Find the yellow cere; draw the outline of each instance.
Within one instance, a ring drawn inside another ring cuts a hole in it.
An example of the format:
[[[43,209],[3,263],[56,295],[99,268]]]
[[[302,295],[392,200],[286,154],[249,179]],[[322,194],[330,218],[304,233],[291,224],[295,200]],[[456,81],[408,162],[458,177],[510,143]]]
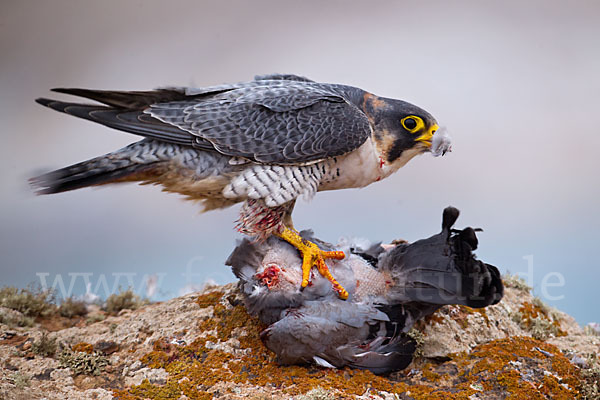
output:
[[[431,126],[429,130],[419,137],[414,140],[422,142],[424,143],[428,146],[431,146],[431,138],[432,140],[434,134],[439,128],[440,127],[436,124],[435,124]]]

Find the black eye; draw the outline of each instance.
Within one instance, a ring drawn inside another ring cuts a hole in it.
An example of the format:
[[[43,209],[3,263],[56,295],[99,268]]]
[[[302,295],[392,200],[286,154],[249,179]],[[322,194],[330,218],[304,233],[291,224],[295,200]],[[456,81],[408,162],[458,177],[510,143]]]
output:
[[[406,129],[411,130],[415,129],[417,126],[417,121],[413,118],[406,118],[404,121],[404,125]]]

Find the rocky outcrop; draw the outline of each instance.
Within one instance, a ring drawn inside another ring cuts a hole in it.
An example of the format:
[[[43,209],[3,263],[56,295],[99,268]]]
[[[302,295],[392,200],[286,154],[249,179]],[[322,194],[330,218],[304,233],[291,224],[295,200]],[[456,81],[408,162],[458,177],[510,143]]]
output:
[[[247,314],[235,284],[209,288],[203,292],[144,306],[135,311],[123,310],[118,315],[81,319],[72,327],[60,329],[47,321],[38,320],[33,327],[16,327],[0,323],[0,399],[223,399],[261,398],[266,399],[354,399],[455,399],[554,398],[598,398],[597,382],[600,376],[597,357],[600,350],[600,338],[590,329],[586,334],[570,316],[546,306],[517,281],[509,278],[504,299],[499,304],[482,309],[446,305],[410,332],[420,343],[417,357],[407,369],[385,376],[376,376],[366,371],[347,369],[337,370],[311,366],[281,366],[260,341],[259,333],[263,328],[258,321]],[[19,320],[16,311],[5,311],[14,320]]]

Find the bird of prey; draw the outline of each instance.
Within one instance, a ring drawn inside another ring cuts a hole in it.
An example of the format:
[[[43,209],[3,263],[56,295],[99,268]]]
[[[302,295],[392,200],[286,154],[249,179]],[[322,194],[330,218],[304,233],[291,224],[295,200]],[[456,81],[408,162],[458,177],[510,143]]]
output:
[[[458,210],[452,207],[444,209],[441,233],[410,244],[405,242],[394,245],[375,245],[367,249],[354,248],[350,257],[341,261],[330,261],[330,269],[352,295],[347,301],[339,300],[329,289],[329,282],[321,276],[314,277],[311,285],[301,292],[298,288],[299,274],[302,262],[294,248],[274,236],[261,243],[252,242],[246,239],[239,244],[226,262],[240,280],[239,284],[247,310],[269,326],[260,335],[267,348],[276,353],[280,362],[290,364],[313,362],[325,366],[343,367],[347,365],[382,373],[405,368],[411,361],[416,345],[405,333],[419,320],[446,304],[460,304],[478,308],[498,303],[503,295],[503,286],[498,269],[475,258],[473,252],[479,243],[473,228],[458,230],[451,229],[458,216]],[[326,249],[333,246],[320,243]]]
[[[363,187],[388,176],[417,155],[428,151],[440,156],[451,148],[448,137],[439,133],[437,121],[423,109],[403,101],[379,97],[358,88],[337,84],[318,83],[299,76],[275,74],[256,77],[253,81],[202,88],[167,88],[150,91],[109,91],[78,89],[54,89],[54,91],[90,99],[102,104],[83,104],[40,98],[36,102],[53,109],[145,138],[114,152],[32,178],[31,182],[41,194],[57,193],[89,186],[123,182],[137,182],[162,185],[165,191],[180,193],[192,200],[201,201],[204,210],[223,208],[243,201],[237,226],[241,232],[263,240],[271,235],[277,235],[295,246],[303,255],[301,287],[307,287],[313,265],[330,281],[341,298],[348,298],[348,292],[329,273],[324,258],[342,259],[344,254],[338,251],[322,251],[317,245],[300,237],[291,220],[291,212],[298,197],[310,198],[317,191]]]

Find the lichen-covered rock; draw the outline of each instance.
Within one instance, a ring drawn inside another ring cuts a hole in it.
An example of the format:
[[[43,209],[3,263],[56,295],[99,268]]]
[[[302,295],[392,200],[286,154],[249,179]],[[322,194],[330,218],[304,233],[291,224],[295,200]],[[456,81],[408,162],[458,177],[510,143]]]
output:
[[[450,353],[456,353],[468,351],[477,345],[491,340],[517,336],[532,336],[538,339],[549,339],[564,336],[568,333],[574,335],[581,334],[582,330],[571,317],[557,310],[551,309],[536,298],[525,288],[518,289],[509,287],[505,292],[503,300],[498,304],[481,309],[477,309],[461,306],[445,306],[421,323],[420,328],[425,336],[422,353],[424,357],[443,357]]]
[[[128,375],[125,379],[125,386],[132,386],[141,385],[146,379],[150,384],[163,385],[167,382],[168,374],[163,368],[158,369],[153,369],[144,367],[134,371],[130,371]]]
[[[233,399],[251,398],[278,399],[475,399],[598,398],[598,387],[593,385],[600,377],[597,358],[600,348],[600,336],[584,333],[571,317],[545,306],[518,283],[507,286],[504,299],[497,305],[480,310],[459,306],[446,306],[418,325],[412,334],[422,343],[420,354],[408,369],[385,376],[376,376],[366,371],[348,369],[336,370],[310,366],[280,366],[273,355],[260,343],[259,334],[263,328],[258,321],[247,314],[234,284],[211,288],[209,292],[193,294],[163,302],[144,306],[137,310],[124,310],[103,320],[47,333],[47,338],[56,340],[60,348],[54,358],[28,352],[24,348],[40,341],[45,331],[40,323],[32,327],[10,326],[0,323],[0,399],[206,399],[214,398]],[[83,358],[102,357],[102,372],[97,375],[62,367],[59,355],[75,351]]]

